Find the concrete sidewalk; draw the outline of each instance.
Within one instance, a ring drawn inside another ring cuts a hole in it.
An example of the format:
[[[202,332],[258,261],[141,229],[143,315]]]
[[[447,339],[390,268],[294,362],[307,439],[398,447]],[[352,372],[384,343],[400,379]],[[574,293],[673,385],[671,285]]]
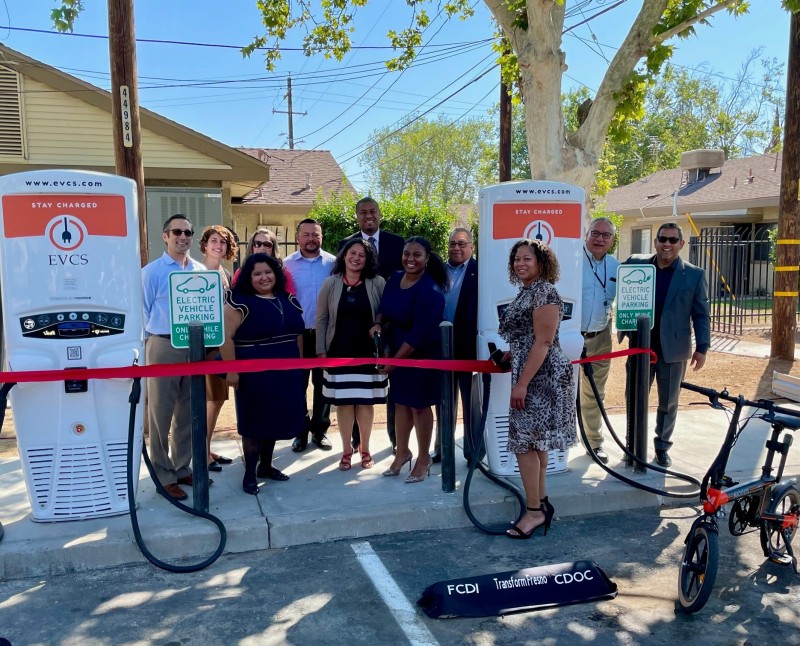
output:
[[[350,472],[339,472],[339,451],[322,452],[311,445],[303,454],[293,454],[287,441],[276,450],[275,465],[292,477],[288,482],[266,481],[257,497],[246,495],[240,490],[243,471],[238,441],[215,442],[214,449],[237,460],[213,475],[210,512],[224,521],[228,535],[226,552],[240,552],[402,532],[471,526],[462,503],[466,467],[457,435],[457,491],[450,495],[441,491],[440,465],[435,465],[429,478],[418,484],[404,484],[404,476],[386,479],[379,474],[391,463],[390,446],[384,429],[374,430],[372,445],[376,466],[364,471],[356,460]],[[19,459],[0,460],[0,518],[7,533],[0,545],[0,578],[14,578],[107,567],[145,561],[136,546],[128,515],[82,521],[51,523],[32,523]],[[569,451],[568,471],[548,477],[548,492],[558,518],[685,502],[643,492],[616,480],[591,461],[581,446]],[[212,553],[219,537],[215,525],[180,512],[157,494],[143,464],[137,498],[139,522],[148,547],[164,560],[201,557]],[[728,423],[724,413],[704,407],[681,411],[672,454],[674,469],[701,479],[722,441]],[[483,523],[513,521],[517,500],[476,472],[470,492],[470,508]],[[757,419],[745,430],[733,454],[728,473],[737,480],[758,474],[769,426]],[[610,437],[606,444],[612,466],[639,482],[676,491],[690,491],[693,487],[651,471],[641,476],[624,467]],[[785,477],[800,474],[800,454],[789,455]],[[618,432],[624,434],[624,415],[611,417]],[[508,478],[519,487],[519,478]],[[336,447],[339,437],[330,437]]]

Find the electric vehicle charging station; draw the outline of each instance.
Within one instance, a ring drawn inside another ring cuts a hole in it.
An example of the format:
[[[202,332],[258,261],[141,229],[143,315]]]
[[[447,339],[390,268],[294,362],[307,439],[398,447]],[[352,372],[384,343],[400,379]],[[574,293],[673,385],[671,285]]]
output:
[[[0,177],[0,293],[2,300],[6,371],[125,367],[143,360],[143,325],[136,184],[130,179],[101,173],[63,170],[24,172]],[[127,466],[130,378],[17,383],[10,395],[21,461],[34,521],[74,520],[128,513]],[[141,458],[143,401],[139,402],[135,416],[132,474],[135,492]]]
[[[558,329],[561,347],[570,360],[580,359],[584,341],[580,333],[581,314],[583,225],[585,209],[583,189],[574,185],[544,181],[513,181],[487,187],[479,192],[479,251],[480,255],[477,359],[490,359],[489,342],[506,349],[508,344],[498,334],[499,320],[502,313],[518,292],[518,287],[511,285],[507,277],[508,256],[515,242],[523,238],[541,239],[553,249],[559,261],[560,277],[556,287],[564,303],[564,316]],[[485,439],[489,472],[499,476],[519,475],[516,458],[506,450],[508,435],[511,373],[491,374],[491,391],[486,420]],[[552,451],[549,456],[547,473],[566,471],[566,451]],[[578,381],[578,370],[576,366],[576,385]]]

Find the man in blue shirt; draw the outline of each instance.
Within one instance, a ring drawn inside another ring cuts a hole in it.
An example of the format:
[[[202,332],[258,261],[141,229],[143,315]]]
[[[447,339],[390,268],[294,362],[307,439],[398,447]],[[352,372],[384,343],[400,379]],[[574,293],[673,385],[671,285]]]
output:
[[[616,229],[614,223],[606,217],[599,217],[592,220],[588,228],[585,239],[582,282],[582,310],[581,329],[586,357],[606,354],[612,351],[611,326],[611,309],[616,293],[616,277],[619,261],[608,253],[614,243]],[[608,463],[608,456],[603,447],[602,416],[589,381],[581,369],[580,398],[582,420],[589,443],[587,451],[592,451],[604,463]],[[594,380],[601,399],[603,399],[610,366],[610,360],[592,362]]]
[[[193,485],[190,465],[192,456],[190,394],[190,376],[152,378],[147,380],[147,403],[149,434],[149,451],[156,475],[169,496],[181,501],[188,497],[179,485]],[[189,252],[193,237],[193,225],[183,214],[172,215],[164,224],[162,235],[166,248],[161,257],[147,264],[142,270],[142,280],[145,330],[147,334],[145,351],[147,364],[187,363],[188,359],[188,348],[173,348],[170,338],[171,329],[169,276],[172,272],[204,270],[204,266],[190,257]]]
[[[315,324],[318,294],[323,282],[331,274],[336,256],[321,249],[323,239],[321,226],[315,219],[307,218],[299,223],[296,232],[297,251],[291,254],[283,261],[292,276],[296,291],[296,296],[302,307],[305,327],[303,335],[303,358],[316,358],[316,339]],[[313,401],[311,413],[306,415],[306,430],[293,441],[292,450],[296,452],[303,452],[307,447],[309,431],[315,445],[322,450],[331,450],[332,446],[326,435],[330,422],[330,405],[325,402],[322,395],[323,378],[321,369],[315,367],[310,373],[313,389]],[[310,372],[306,371],[306,387]]]
[[[472,256],[474,247],[471,233],[467,228],[459,227],[451,232],[448,245],[448,260],[446,264],[449,281],[449,288],[445,295],[444,320],[453,323],[453,331],[454,359],[474,360],[476,356],[478,300],[478,268],[476,260]],[[457,410],[458,396],[460,392],[463,416],[463,452],[465,459],[470,460],[474,443],[472,435],[471,400],[472,372],[457,372],[454,376],[458,386],[455,405]],[[437,435],[431,458],[434,463],[441,463],[440,438],[437,424]]]

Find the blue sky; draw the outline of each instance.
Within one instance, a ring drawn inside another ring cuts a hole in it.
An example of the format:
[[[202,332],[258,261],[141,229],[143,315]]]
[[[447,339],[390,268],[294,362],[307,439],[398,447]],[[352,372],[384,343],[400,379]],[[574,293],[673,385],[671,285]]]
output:
[[[426,46],[417,64],[402,74],[385,72],[380,63],[389,57],[385,37],[387,30],[403,28],[409,17],[400,0],[377,0],[359,15],[354,43],[367,48],[351,52],[341,63],[286,50],[274,74],[266,72],[260,55],[244,60],[237,49],[138,42],[137,51],[141,105],[231,146],[287,148],[287,115],[272,112],[285,109],[286,76],[293,74],[294,111],[308,113],[294,118],[295,147],[331,150],[358,189],[367,190],[359,157],[375,129],[393,126],[411,113],[431,109],[431,116],[442,115],[451,120],[485,114],[497,101],[499,76],[489,44],[480,42],[493,34],[488,12],[481,1],[476,2],[476,16],[466,22],[434,20],[425,35]],[[678,43],[675,64],[733,78],[750,50],[764,47],[764,56],[786,62],[789,21],[778,0],[755,0],[750,14],[735,20],[723,12],[713,17],[711,27],[699,26],[697,36]],[[255,0],[135,0],[136,38],[241,46],[261,31]],[[568,1],[567,28],[608,8],[608,12],[576,28],[563,38],[568,68],[564,81],[564,90],[584,84],[596,90],[606,66],[642,3],[630,0],[613,9],[616,0]],[[107,39],[0,29],[0,39],[5,45],[108,90],[110,84]],[[51,30],[49,15],[55,0],[2,0],[0,24],[18,29]],[[74,32],[103,37],[108,32],[106,2],[88,0]],[[299,46],[293,39],[286,47]]]

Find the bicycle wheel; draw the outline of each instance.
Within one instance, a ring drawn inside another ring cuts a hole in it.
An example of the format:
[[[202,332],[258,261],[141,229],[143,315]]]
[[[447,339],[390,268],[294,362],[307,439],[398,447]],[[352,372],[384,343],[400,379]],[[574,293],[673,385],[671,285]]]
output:
[[[779,525],[766,521],[762,521],[761,541],[765,554],[781,556],[787,552],[783,530]],[[783,515],[790,513],[800,513],[800,493],[796,487],[790,487],[785,490],[769,504],[768,513]],[[790,530],[789,541],[793,539],[797,531],[796,527]]]
[[[679,572],[679,600],[684,612],[693,613],[699,611],[708,601],[715,582],[718,565],[718,536],[716,532],[709,529],[706,525],[700,524],[693,529],[688,538]]]

